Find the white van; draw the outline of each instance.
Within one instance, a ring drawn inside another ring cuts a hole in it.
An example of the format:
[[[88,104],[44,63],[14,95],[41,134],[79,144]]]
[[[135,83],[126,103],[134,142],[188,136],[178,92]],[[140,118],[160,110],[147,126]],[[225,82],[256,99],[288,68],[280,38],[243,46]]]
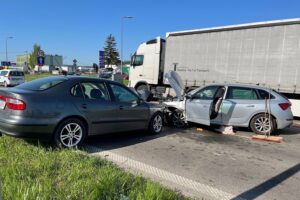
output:
[[[6,69],[4,70],[0,70],[0,84],[5,86],[5,87],[9,86],[13,86],[21,84],[25,82],[25,78],[24,73],[23,71],[19,71],[15,70]]]

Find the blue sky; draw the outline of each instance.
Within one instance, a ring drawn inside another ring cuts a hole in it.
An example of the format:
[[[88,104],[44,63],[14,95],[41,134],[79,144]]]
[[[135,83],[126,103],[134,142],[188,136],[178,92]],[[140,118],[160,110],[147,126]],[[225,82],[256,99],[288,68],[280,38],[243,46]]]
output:
[[[166,32],[185,30],[209,27],[262,21],[292,18],[296,18],[300,17],[300,0],[294,0],[184,0],[72,0],[0,0],[0,8],[1,12],[0,23],[0,60],[5,60],[5,38],[12,35],[14,38],[8,41],[8,50],[10,59],[15,61],[16,54],[21,54],[25,51],[32,51],[32,45],[36,43],[40,44],[46,53],[64,55],[64,64],[70,64],[75,57],[80,65],[90,65],[93,63],[98,63],[98,51],[103,48],[106,37],[111,33],[116,37],[119,50],[120,38],[121,20],[123,16],[133,16],[133,19],[124,21],[124,59],[128,59],[140,43],[159,36],[164,37]]]

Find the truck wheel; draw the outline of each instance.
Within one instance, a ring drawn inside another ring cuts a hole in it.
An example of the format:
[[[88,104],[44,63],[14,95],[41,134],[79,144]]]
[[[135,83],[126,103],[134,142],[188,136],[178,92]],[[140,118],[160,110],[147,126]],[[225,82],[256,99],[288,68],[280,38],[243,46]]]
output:
[[[4,83],[4,87],[8,87],[8,85],[6,81]]]
[[[149,130],[151,134],[158,134],[162,131],[163,125],[163,114],[160,112],[156,112],[152,117],[149,124],[148,130]]]
[[[149,90],[147,85],[143,84],[139,85],[136,87],[137,92],[138,91],[147,90]]]
[[[183,113],[184,112],[178,109],[177,109],[173,111],[171,117],[171,121],[173,126],[177,128],[182,128],[186,125]]]
[[[275,123],[273,117],[271,117],[271,121],[269,123],[269,114],[259,114],[254,117],[253,118],[250,123],[250,127],[253,132],[257,134],[268,134],[269,132],[271,133],[273,132],[275,127]]]
[[[83,141],[86,135],[86,128],[81,120],[75,118],[71,118],[64,121],[59,125],[56,131],[54,136],[54,140],[55,146],[59,147],[60,148],[70,148],[79,146]]]

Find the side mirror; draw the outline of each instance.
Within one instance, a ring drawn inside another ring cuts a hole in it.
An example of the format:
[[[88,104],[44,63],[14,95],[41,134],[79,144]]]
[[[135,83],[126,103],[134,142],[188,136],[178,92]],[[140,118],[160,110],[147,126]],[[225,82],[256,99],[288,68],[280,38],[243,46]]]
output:
[[[140,105],[145,102],[144,101],[143,99],[138,99],[137,102],[138,105]]]
[[[185,95],[186,99],[193,99],[193,96],[189,94],[187,94]]]

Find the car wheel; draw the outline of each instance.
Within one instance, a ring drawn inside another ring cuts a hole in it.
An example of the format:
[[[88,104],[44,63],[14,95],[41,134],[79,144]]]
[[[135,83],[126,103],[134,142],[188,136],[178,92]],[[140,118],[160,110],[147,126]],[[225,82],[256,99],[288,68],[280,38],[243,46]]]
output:
[[[250,123],[250,127],[253,132],[257,134],[268,134],[270,132],[271,134],[274,130],[275,124],[273,117],[269,118],[269,114],[259,114],[254,117],[253,118]]]
[[[150,133],[154,134],[158,134],[162,131],[163,125],[163,117],[162,113],[158,112],[154,114],[151,119],[149,125],[149,129]]]
[[[62,148],[70,148],[79,146],[83,141],[85,137],[86,133],[86,129],[82,121],[78,119],[70,119],[63,121],[58,127],[55,133],[54,138],[54,142],[57,147]]]
[[[173,111],[171,117],[171,121],[173,126],[177,128],[182,128],[186,125],[184,117],[183,111],[182,111],[178,109],[177,109]]]
[[[4,83],[4,87],[8,87],[8,85],[6,81]]]

